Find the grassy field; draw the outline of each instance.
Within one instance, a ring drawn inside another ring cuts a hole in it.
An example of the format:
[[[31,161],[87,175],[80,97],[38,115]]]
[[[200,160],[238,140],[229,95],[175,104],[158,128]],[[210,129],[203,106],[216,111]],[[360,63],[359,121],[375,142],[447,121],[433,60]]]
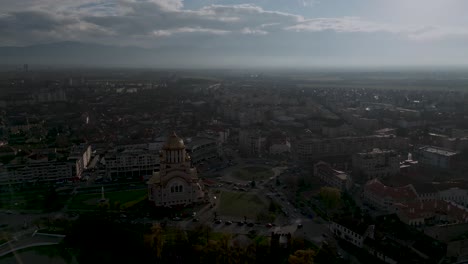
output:
[[[247,180],[245,181],[255,180],[255,181],[268,179],[269,178],[273,176],[274,174],[272,170],[268,168],[258,167],[246,167],[233,172],[233,176],[241,180]]]
[[[121,210],[127,208],[147,198],[147,189],[141,189],[139,190],[131,190],[112,192],[105,193],[105,198],[109,200],[109,205],[112,206],[119,202]],[[72,210],[79,210],[81,209],[86,210],[90,210],[97,209],[98,202],[101,197],[101,193],[95,193],[93,194],[79,194],[73,198],[68,208]]]
[[[243,192],[229,192],[225,191],[220,194],[220,203],[218,209],[218,213],[222,216],[232,216],[241,219],[245,216],[250,219],[256,219],[258,213],[265,211],[268,209],[266,204],[256,195]]]

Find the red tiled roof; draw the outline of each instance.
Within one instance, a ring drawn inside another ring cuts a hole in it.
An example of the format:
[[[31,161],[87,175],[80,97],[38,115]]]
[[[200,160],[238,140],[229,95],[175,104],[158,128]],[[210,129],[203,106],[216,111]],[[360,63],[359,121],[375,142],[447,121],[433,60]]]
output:
[[[443,200],[429,200],[427,201],[418,201],[402,204],[397,205],[400,210],[400,214],[404,215],[407,219],[427,218],[436,215],[446,215],[450,218],[457,221],[462,222],[468,222],[468,209],[462,206],[455,203]]]
[[[365,186],[365,190],[372,193],[377,196],[384,197],[389,197],[396,201],[409,201],[417,199],[417,195],[412,186],[413,185],[409,185],[398,187],[390,187],[383,184],[377,178],[368,182]]]
[[[208,179],[203,179],[203,183],[208,186],[210,186],[215,184],[218,182]]]

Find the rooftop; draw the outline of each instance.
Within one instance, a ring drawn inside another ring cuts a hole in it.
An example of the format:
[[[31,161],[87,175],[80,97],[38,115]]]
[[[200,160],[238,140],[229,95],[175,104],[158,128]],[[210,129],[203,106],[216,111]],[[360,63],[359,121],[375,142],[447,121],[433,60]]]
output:
[[[442,200],[430,200],[428,201],[417,201],[404,204],[399,204],[398,206],[400,209],[400,214],[404,215],[407,219],[427,218],[436,215],[445,215],[453,220],[461,222],[468,222],[468,209],[464,207],[453,202]]]
[[[342,180],[347,180],[349,176],[348,175],[346,172],[340,171],[333,168],[327,163],[323,162],[319,162],[315,164],[314,167],[319,168],[326,171]]]
[[[369,226],[368,224],[354,218],[349,217],[345,217],[338,220],[335,222],[338,224],[345,227],[350,230],[361,235],[364,235],[365,232]]]
[[[439,155],[446,156],[448,157],[453,156],[458,154],[458,152],[456,152],[449,150],[436,147],[430,146],[426,146],[419,149],[426,152],[433,153]]]
[[[393,187],[387,186],[381,183],[377,178],[366,183],[365,187],[364,187],[366,191],[371,192],[378,196],[385,197],[389,197],[396,201],[414,200],[418,197],[412,185],[408,185],[399,187]]]

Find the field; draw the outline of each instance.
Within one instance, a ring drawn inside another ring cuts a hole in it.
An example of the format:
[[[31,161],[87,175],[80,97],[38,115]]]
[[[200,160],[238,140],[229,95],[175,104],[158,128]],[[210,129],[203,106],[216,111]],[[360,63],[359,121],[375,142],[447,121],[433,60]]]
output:
[[[240,220],[245,216],[250,219],[256,219],[258,214],[258,213],[266,211],[268,209],[266,204],[256,195],[243,192],[231,192],[223,191],[220,196],[220,203],[218,209],[219,215],[224,216],[230,216],[238,218]]]
[[[233,176],[241,180],[249,181],[254,180],[256,180],[255,181],[268,179],[274,175],[272,170],[268,168],[260,167],[245,167],[233,172]]]
[[[120,209],[124,209],[130,207],[135,204],[147,198],[147,189],[141,189],[139,190],[131,190],[111,192],[105,193],[105,199],[108,199],[109,205],[111,208],[116,206],[116,204],[119,204]],[[79,194],[73,198],[68,208],[72,210],[90,210],[97,209],[98,204],[101,197],[101,193],[96,193],[92,194]]]

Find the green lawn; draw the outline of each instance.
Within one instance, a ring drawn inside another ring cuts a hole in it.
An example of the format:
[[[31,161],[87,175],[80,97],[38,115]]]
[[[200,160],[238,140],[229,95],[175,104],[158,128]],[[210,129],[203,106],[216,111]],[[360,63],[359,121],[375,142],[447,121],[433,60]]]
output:
[[[234,171],[232,175],[237,178],[241,180],[245,180],[247,181],[254,180],[256,181],[268,179],[274,175],[273,171],[271,169],[262,167],[247,167]]]
[[[220,202],[218,210],[219,215],[224,216],[232,216],[242,218],[245,216],[250,219],[256,219],[258,213],[266,211],[268,209],[266,204],[256,195],[243,192],[227,192],[225,191],[220,194]]]
[[[126,207],[130,207],[135,204],[147,198],[147,189],[142,189],[140,190],[131,190],[111,192],[105,193],[105,198],[109,200],[109,205],[112,207],[116,202],[120,203],[121,209],[125,209]],[[92,194],[79,194],[73,198],[68,208],[71,210],[78,210],[80,209],[89,210],[98,209],[97,204],[101,197],[101,193],[96,193]]]

